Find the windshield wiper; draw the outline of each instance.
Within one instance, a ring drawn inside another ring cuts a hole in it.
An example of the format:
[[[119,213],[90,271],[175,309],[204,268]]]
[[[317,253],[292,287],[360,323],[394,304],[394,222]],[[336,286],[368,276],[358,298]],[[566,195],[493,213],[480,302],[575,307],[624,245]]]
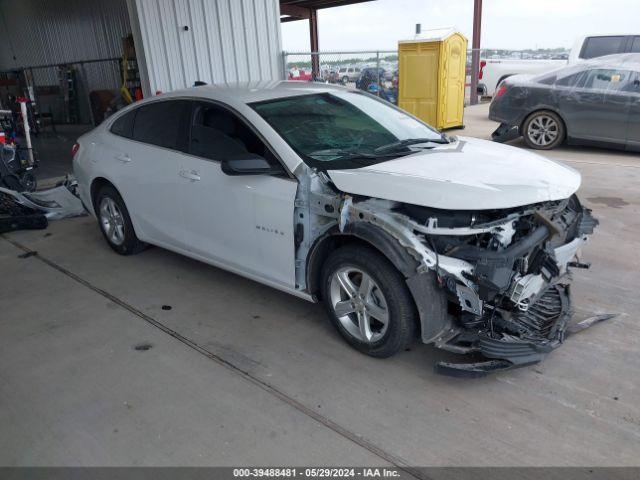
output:
[[[348,160],[369,159],[392,158],[390,157],[396,158],[400,156],[408,154],[413,152],[378,153],[373,153],[354,151],[346,151],[335,149],[337,150],[327,150],[315,152],[308,154],[311,157],[336,157],[329,161]]]
[[[443,144],[447,144],[450,142],[442,135],[440,139],[426,138],[412,138],[401,140],[376,148],[373,152],[380,153],[390,151],[400,148],[403,148],[408,146],[428,143]],[[426,147],[429,148],[435,148],[433,147]]]

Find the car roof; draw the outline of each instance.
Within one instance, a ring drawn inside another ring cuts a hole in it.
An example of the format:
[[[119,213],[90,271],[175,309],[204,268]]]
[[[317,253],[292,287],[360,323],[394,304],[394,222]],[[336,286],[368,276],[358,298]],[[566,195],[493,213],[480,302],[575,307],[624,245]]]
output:
[[[166,98],[179,97],[199,97],[221,101],[227,103],[242,103],[246,104],[287,97],[352,90],[346,87],[318,82],[288,81],[264,81],[260,82],[245,82],[210,85],[204,85],[175,91],[159,95]]]
[[[615,54],[598,57],[589,60],[584,63],[585,66],[606,66],[630,68],[634,70],[640,71],[640,53],[623,53],[621,54]]]

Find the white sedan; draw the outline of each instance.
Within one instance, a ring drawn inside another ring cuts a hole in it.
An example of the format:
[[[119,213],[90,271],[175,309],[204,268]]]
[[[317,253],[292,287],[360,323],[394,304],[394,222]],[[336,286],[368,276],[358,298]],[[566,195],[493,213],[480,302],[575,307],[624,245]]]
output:
[[[369,94],[337,86],[296,82],[277,82],[261,85],[203,86],[150,98],[125,108],[79,139],[74,149],[74,169],[84,207],[97,217],[106,242],[123,256],[140,252],[150,243],[214,265],[312,301],[322,300],[334,325],[349,344],[370,355],[384,358],[408,347],[416,339],[460,354],[474,352],[486,357],[482,362],[437,365],[441,373],[472,375],[534,363],[563,341],[569,323],[569,266],[584,266],[571,260],[597,223],[574,195],[582,181],[576,171],[527,151],[476,139],[448,137],[409,114]]]

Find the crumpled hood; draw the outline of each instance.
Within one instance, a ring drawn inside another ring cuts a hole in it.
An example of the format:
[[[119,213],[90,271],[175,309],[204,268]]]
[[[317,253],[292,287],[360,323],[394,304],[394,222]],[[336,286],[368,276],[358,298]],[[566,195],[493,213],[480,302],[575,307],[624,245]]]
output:
[[[336,186],[343,192],[441,209],[464,210],[477,210],[507,208],[567,198],[577,191],[581,182],[581,176],[576,170],[526,150],[475,138],[459,137],[458,141],[414,154],[363,168],[344,170],[328,170],[328,174]]]

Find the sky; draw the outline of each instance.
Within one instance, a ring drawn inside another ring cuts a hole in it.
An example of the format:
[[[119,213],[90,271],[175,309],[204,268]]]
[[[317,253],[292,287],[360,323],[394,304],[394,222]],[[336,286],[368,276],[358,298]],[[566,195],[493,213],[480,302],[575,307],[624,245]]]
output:
[[[482,47],[512,49],[571,47],[578,36],[601,33],[640,33],[640,0],[483,0]],[[395,49],[398,40],[412,37],[416,23],[421,23],[423,29],[445,26],[456,26],[470,41],[472,32],[473,0],[375,0],[359,4],[320,10],[318,15],[320,51],[371,50]],[[285,51],[310,51],[308,20],[282,23],[283,47]]]

